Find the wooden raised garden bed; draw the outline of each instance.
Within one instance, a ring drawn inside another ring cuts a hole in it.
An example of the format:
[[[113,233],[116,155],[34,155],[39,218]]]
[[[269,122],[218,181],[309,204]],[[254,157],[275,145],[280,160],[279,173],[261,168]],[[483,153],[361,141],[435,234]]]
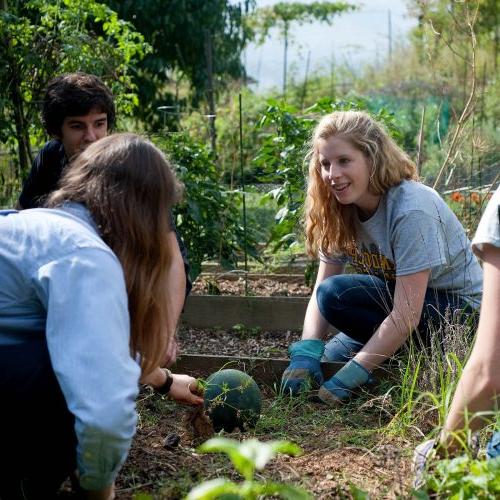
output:
[[[259,327],[274,330],[301,329],[308,301],[307,297],[270,297],[206,295],[192,295],[187,299],[181,320],[183,325],[197,328],[212,327],[231,328],[240,323],[246,327]]]

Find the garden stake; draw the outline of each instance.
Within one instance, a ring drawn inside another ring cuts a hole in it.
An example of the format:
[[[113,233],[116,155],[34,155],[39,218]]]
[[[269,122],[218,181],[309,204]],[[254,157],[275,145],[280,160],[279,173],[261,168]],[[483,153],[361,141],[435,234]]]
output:
[[[416,162],[417,172],[419,175],[421,171],[423,140],[424,136],[424,126],[425,114],[426,110],[425,105],[424,105],[422,110],[420,128],[417,149],[417,158]]]
[[[243,213],[244,235],[244,247],[245,269],[245,296],[249,295],[248,294],[248,268],[247,245],[247,225],[246,210],[245,187],[243,167],[243,138],[242,111],[242,96],[240,91],[239,96],[239,127],[240,165],[241,185],[243,201]]]

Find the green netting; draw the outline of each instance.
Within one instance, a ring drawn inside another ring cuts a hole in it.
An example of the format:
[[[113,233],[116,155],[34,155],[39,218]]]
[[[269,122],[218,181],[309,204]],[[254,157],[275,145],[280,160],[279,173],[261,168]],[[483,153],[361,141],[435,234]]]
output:
[[[397,122],[406,136],[405,145],[411,149],[415,146],[415,141],[419,131],[422,111],[425,105],[426,114],[424,125],[425,140],[429,143],[438,144],[446,135],[450,125],[450,100],[448,96],[428,96],[423,98],[414,96],[404,97],[389,95],[372,95],[367,100],[370,111],[375,112],[383,108],[394,113]]]

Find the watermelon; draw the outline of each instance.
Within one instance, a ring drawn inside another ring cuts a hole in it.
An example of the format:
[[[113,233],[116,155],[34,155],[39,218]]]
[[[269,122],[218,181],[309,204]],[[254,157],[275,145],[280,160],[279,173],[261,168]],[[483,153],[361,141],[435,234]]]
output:
[[[207,377],[204,395],[204,406],[216,432],[223,429],[227,432],[232,432],[236,427],[243,431],[247,427],[255,427],[261,411],[261,394],[258,385],[248,374],[236,369],[223,369]]]

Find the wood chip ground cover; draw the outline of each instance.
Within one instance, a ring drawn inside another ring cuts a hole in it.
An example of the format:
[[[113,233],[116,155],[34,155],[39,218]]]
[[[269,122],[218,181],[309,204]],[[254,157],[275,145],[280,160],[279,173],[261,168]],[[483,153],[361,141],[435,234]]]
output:
[[[263,278],[257,279],[249,279],[247,283],[247,294],[255,296],[278,296],[301,297],[308,297],[311,293],[311,287],[299,282],[291,283],[285,280],[286,276],[282,281],[274,279]],[[193,285],[192,294],[198,294],[245,295],[245,279],[241,277],[237,279],[218,278],[214,279],[198,278]]]

